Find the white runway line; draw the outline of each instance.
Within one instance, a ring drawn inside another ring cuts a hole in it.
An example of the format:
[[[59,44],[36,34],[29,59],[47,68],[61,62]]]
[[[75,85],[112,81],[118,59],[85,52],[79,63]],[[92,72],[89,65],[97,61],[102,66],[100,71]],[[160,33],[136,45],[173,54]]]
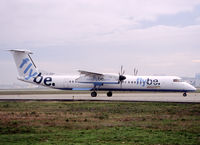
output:
[[[99,101],[103,100],[108,101],[141,101],[160,102],[183,102],[196,103],[200,103],[200,93],[188,93],[188,96],[183,98],[182,93],[130,93],[122,94],[124,93],[117,94],[113,93],[113,97],[107,97],[106,94],[98,94],[98,96],[93,98],[93,97],[90,96],[90,94],[44,94],[24,95],[0,95],[0,101],[4,101],[6,100],[10,101],[15,100],[19,101],[22,100],[43,100],[56,101],[54,100],[61,101],[66,101],[79,100],[88,101],[86,100],[93,101]]]

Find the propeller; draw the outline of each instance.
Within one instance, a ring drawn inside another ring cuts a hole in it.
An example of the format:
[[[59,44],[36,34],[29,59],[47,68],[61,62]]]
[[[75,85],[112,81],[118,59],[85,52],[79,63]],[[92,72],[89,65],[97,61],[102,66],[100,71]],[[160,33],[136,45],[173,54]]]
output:
[[[138,69],[134,68],[134,76],[137,76],[138,72]]]
[[[121,89],[122,87],[122,82],[127,78],[123,75],[125,74],[125,70],[123,70],[123,66],[121,66],[121,69],[119,73],[119,81]]]

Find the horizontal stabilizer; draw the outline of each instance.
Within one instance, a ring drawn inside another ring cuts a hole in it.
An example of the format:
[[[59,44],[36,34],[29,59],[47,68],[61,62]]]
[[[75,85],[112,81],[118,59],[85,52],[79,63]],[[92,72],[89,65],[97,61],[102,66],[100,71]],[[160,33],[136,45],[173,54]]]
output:
[[[15,52],[19,52],[29,54],[33,54],[31,51],[23,49],[12,49],[7,51]]]

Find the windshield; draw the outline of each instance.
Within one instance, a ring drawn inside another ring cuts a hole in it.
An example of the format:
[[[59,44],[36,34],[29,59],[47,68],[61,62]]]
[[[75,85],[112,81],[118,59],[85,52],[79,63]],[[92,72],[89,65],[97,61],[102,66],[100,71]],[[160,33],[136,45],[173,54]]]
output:
[[[173,82],[183,82],[183,80],[181,79],[173,79]]]

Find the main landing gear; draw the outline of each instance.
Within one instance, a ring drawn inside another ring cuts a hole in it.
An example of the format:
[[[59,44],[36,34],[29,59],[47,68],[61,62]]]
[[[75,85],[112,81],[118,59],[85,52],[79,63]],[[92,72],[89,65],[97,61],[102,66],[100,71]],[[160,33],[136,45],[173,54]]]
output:
[[[94,97],[98,96],[97,95],[97,94],[94,90],[92,93],[91,91],[91,96]]]
[[[108,93],[107,91],[107,96],[110,97],[112,97],[112,92],[110,90]]]
[[[98,92],[95,91],[91,92],[91,96],[94,97],[98,96],[97,95],[97,93]],[[107,96],[110,97],[112,97],[112,92],[110,90],[108,93],[107,91]]]
[[[186,91],[185,93],[184,91],[183,96],[186,97],[187,95]]]

